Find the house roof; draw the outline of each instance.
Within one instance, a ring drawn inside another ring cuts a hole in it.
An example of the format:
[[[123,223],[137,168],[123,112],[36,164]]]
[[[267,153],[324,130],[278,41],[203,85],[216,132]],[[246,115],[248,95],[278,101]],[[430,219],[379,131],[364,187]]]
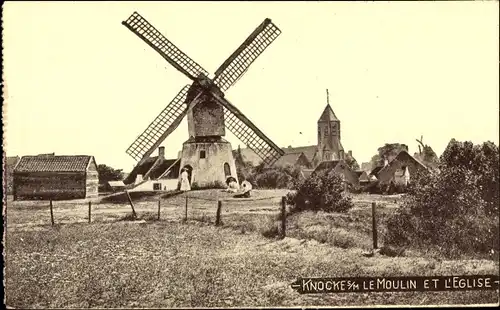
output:
[[[376,167],[370,172],[369,176],[377,176],[381,169],[385,167],[383,166],[378,166]]]
[[[39,156],[23,156],[20,160],[15,169],[15,172],[82,172],[86,171],[88,165],[91,160],[93,160],[93,156],[84,155],[66,156],[50,156],[43,155]]]
[[[326,169],[330,170],[335,168],[341,161],[342,160],[332,160],[330,161],[324,161],[319,164],[315,169],[314,171],[326,170]]]
[[[155,157],[150,157],[145,160],[144,162],[139,165],[135,166],[133,170],[132,170],[124,181],[125,184],[129,184],[135,182],[136,178],[139,174],[144,176],[151,168],[158,158],[158,156],[153,156]]]
[[[318,121],[339,121],[329,103],[325,108]]]
[[[295,153],[300,153],[300,152],[304,153],[304,154],[309,161],[313,161],[312,160],[317,149],[317,145],[310,145],[310,146],[290,147],[282,148],[282,150],[286,153],[284,154]]]
[[[310,146],[292,147],[285,147],[281,149],[286,153],[284,154],[299,153],[304,153],[307,160],[312,161],[313,157],[316,152],[317,147],[315,144]],[[255,166],[259,164],[263,161],[261,157],[256,154],[252,149],[248,148],[240,148],[243,159],[246,162],[251,162]],[[236,154],[237,150],[233,150],[233,156],[237,155]]]
[[[416,163],[417,165],[426,170],[428,170],[428,168],[421,162],[409,154],[407,151],[403,150],[402,149],[397,155],[387,166],[383,167],[382,168],[379,172],[379,173],[388,169],[392,168],[392,167],[397,161],[410,160]]]
[[[295,165],[301,156],[305,156],[303,152],[299,152],[295,153],[287,153],[280,157],[274,164],[274,166],[277,166],[284,167],[288,165],[292,165],[291,166]]]
[[[167,159],[165,160],[164,160],[156,167],[151,171],[150,176],[152,179],[156,179],[160,177],[165,171],[175,163],[177,164],[172,168],[172,170],[176,170],[178,171],[180,167],[180,160],[176,159]]]
[[[160,177],[165,171],[167,169],[171,166],[177,161],[177,165],[173,167],[178,169],[180,166],[180,161],[177,159],[164,159],[157,163],[159,157],[157,156],[147,158],[142,164],[136,166],[124,180],[124,184],[130,184],[135,182],[137,175],[142,175],[143,177],[151,170],[150,175],[149,173],[149,178],[156,179]],[[158,164],[154,167],[152,166]]]
[[[359,170],[355,171],[357,177],[359,181],[368,181],[370,180],[367,173],[365,172],[367,171],[362,170]]]
[[[108,181],[108,184],[112,187],[123,187],[126,185],[122,182],[124,181]]]

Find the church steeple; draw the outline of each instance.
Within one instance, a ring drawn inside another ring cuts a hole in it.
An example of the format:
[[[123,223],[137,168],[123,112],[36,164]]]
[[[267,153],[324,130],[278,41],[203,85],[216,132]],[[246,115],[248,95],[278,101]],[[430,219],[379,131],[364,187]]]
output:
[[[344,151],[340,141],[340,120],[336,116],[330,104],[329,99],[329,94],[327,88],[327,104],[320,117],[318,120],[318,154],[321,161],[330,160],[338,160],[344,158]]]

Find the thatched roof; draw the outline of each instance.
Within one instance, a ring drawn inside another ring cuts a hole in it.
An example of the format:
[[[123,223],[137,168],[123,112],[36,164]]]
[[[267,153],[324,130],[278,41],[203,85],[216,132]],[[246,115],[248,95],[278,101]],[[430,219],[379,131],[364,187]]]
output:
[[[85,172],[90,162],[94,160],[93,156],[84,155],[66,156],[53,156],[42,155],[38,156],[23,156],[20,160],[15,169],[15,172]]]

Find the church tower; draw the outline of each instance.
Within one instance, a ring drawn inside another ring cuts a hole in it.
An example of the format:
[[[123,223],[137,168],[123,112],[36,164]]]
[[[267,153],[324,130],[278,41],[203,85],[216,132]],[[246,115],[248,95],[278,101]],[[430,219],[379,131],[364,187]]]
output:
[[[327,104],[317,123],[318,127],[318,143],[317,158],[319,162],[324,161],[337,160],[344,159],[344,150],[341,143],[340,128],[340,121],[335,114],[329,103],[328,90],[327,91]]]

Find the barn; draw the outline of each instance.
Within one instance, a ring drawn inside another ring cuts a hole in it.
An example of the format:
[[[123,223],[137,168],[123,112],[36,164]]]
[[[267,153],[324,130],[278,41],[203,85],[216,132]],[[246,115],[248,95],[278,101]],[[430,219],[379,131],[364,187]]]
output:
[[[50,154],[45,155],[29,156],[22,156],[14,170],[13,179],[13,188],[14,200],[64,200],[75,199],[96,198],[98,195],[98,177],[97,166],[94,157],[86,155],[64,156],[58,156]]]

